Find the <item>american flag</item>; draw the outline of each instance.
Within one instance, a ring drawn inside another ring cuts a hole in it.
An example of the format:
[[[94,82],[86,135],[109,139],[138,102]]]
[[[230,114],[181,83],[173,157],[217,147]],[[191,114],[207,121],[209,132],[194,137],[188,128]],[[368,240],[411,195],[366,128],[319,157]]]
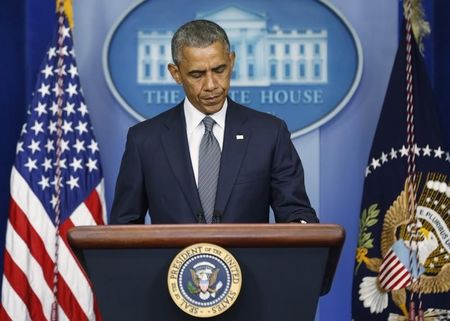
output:
[[[58,26],[41,68],[26,121],[16,148],[16,160],[12,169],[10,185],[10,207],[4,256],[4,271],[1,297],[0,320],[49,320],[56,315],[58,320],[100,320],[91,285],[69,248],[66,238],[67,230],[74,226],[104,224],[106,220],[103,180],[98,144],[94,136],[86,105],[82,93],[74,54],[71,30],[64,13],[60,11],[57,15]],[[53,305],[56,296],[57,305]],[[52,312],[52,306],[58,306]]]

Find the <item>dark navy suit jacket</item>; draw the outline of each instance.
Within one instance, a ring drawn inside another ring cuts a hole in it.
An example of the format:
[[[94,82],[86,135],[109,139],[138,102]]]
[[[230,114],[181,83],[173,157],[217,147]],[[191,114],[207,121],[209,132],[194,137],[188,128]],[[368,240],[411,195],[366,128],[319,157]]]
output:
[[[317,217],[309,202],[304,185],[304,174],[300,159],[290,139],[289,131],[283,121],[268,114],[259,112],[240,105],[228,98],[228,103],[219,177],[215,205],[215,211],[224,223],[261,223],[269,221],[269,205],[274,210],[276,222],[286,222],[304,220],[308,222],[317,222]],[[140,123],[130,128],[117,182],[110,220],[111,224],[143,223],[146,212],[149,211],[152,223],[160,224],[181,223],[196,223],[202,208],[192,168],[187,138],[183,102],[175,107],[153,118]]]

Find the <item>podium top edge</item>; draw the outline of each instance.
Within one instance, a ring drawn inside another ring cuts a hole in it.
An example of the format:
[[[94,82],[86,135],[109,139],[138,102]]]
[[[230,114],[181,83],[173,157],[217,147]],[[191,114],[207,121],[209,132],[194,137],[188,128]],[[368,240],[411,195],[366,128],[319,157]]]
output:
[[[333,224],[299,224],[292,223],[288,224],[213,224],[207,225],[201,224],[147,225],[116,225],[94,226],[83,226],[72,228],[68,233],[69,244],[75,249],[94,248],[157,248],[180,247],[186,246],[196,243],[206,242],[228,247],[302,247],[306,246],[313,247],[341,247],[345,238],[345,231],[342,226]]]

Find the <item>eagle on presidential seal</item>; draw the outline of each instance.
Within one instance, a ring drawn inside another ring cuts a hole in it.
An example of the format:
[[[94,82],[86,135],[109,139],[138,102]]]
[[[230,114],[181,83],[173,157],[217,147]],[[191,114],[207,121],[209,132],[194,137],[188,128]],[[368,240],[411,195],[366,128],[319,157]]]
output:
[[[403,190],[386,212],[383,223],[380,244],[381,258],[367,256],[369,248],[373,247],[374,238],[368,230],[370,226],[377,224],[379,211],[376,203],[363,211],[361,218],[361,226],[356,257],[357,265],[355,274],[362,263],[376,275],[363,277],[359,287],[359,299],[366,308],[370,308],[370,313],[381,313],[388,307],[389,295],[402,314],[390,314],[388,321],[395,321],[408,320],[408,313],[406,305],[407,290],[424,295],[431,294],[445,293],[450,291],[450,186],[446,181],[446,176],[438,173],[429,173],[423,185],[422,190],[418,198],[416,214],[417,221],[411,224],[408,206],[408,186],[406,182]],[[450,317],[450,311],[439,309],[428,309],[425,313],[425,320],[440,320],[443,315]]]
[[[206,300],[211,297],[215,298],[217,292],[223,285],[221,281],[216,284],[217,279],[220,269],[215,267],[212,263],[204,261],[197,264],[190,270],[192,282],[188,281],[188,289],[191,294],[198,294],[201,300]]]

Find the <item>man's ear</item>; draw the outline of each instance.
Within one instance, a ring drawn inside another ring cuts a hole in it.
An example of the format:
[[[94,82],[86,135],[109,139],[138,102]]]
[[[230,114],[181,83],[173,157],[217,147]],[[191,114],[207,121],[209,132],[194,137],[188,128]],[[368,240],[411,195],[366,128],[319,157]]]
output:
[[[233,69],[235,61],[235,56],[236,58],[235,52],[231,51],[230,50],[229,57],[231,65],[231,69]]]
[[[172,77],[175,81],[177,84],[181,84],[182,81],[181,80],[180,72],[178,66],[172,63],[169,63],[168,65],[168,69]]]

